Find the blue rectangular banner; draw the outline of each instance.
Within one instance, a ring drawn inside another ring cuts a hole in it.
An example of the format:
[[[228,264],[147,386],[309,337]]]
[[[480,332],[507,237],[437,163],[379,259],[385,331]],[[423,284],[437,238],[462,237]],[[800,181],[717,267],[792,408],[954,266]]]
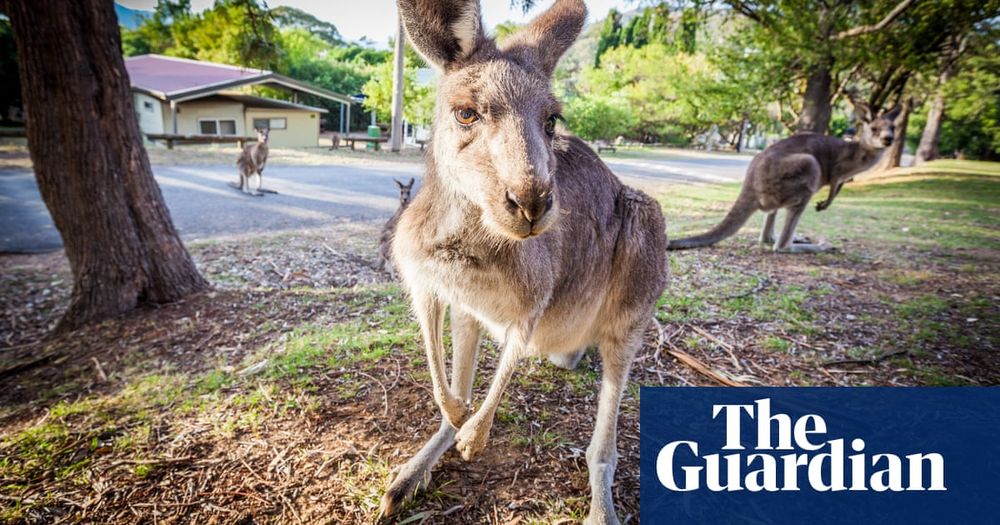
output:
[[[640,411],[641,439],[641,524],[717,525],[736,524],[774,525],[821,524],[1000,524],[1000,388],[682,388],[642,387]]]

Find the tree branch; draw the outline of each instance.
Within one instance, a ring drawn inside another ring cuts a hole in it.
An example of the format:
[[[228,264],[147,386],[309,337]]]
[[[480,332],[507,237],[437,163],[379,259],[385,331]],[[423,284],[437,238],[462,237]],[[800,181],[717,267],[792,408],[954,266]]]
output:
[[[917,0],[902,0],[898,5],[879,22],[873,25],[866,25],[855,27],[851,29],[840,32],[832,36],[832,40],[839,40],[879,31],[891,23]]]

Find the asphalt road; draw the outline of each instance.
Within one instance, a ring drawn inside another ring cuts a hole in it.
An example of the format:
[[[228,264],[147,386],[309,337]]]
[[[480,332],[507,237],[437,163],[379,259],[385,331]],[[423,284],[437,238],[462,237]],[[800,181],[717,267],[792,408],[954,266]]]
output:
[[[384,162],[370,165],[302,166],[271,166],[265,171],[264,187],[279,192],[261,197],[246,196],[225,184],[237,179],[233,166],[153,166],[154,173],[182,238],[187,241],[256,233],[319,227],[349,220],[390,217],[398,205],[398,191],[391,179],[421,178],[422,164]],[[0,170],[0,252],[43,252],[61,248],[61,240],[42,201],[31,170]],[[658,159],[627,159],[605,156],[605,161],[625,183],[655,194],[664,185],[683,183],[740,181],[750,160],[748,156],[716,155],[697,152],[678,152]]]

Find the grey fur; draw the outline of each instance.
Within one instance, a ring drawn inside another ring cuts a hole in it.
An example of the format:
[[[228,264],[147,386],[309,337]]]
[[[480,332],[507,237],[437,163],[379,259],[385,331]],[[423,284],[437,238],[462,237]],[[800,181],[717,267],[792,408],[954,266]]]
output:
[[[262,196],[262,173],[266,164],[269,152],[268,141],[269,129],[256,129],[258,140],[255,144],[246,145],[237,159],[237,166],[239,170],[240,181],[238,185],[232,183],[231,186],[236,187],[253,196]],[[256,184],[254,190],[250,188],[250,176],[256,176]]]

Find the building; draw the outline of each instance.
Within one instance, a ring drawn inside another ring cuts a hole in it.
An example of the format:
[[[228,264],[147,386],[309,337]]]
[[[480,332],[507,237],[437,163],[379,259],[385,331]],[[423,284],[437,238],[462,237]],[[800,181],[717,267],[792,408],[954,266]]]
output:
[[[157,55],[143,55],[125,59],[125,64],[131,80],[134,105],[142,132],[148,134],[215,135],[252,136],[255,128],[270,128],[269,142],[276,147],[317,146],[321,121],[328,110],[298,103],[299,95],[306,94],[340,103],[340,131],[347,132],[346,124],[350,118],[351,98],[265,70],[248,69],[236,66]],[[275,88],[292,94],[292,102],[249,95],[237,90],[254,85]]]

